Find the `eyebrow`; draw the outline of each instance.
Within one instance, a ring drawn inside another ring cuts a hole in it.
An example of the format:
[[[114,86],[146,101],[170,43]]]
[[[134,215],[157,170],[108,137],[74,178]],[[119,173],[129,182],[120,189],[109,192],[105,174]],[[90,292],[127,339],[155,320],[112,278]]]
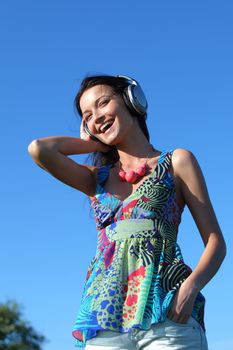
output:
[[[112,95],[103,95],[98,98],[95,100],[94,105],[96,106],[101,98],[106,97],[111,97],[115,94],[110,94]],[[85,110],[82,114],[83,117],[84,115],[84,114],[88,112],[88,110]]]

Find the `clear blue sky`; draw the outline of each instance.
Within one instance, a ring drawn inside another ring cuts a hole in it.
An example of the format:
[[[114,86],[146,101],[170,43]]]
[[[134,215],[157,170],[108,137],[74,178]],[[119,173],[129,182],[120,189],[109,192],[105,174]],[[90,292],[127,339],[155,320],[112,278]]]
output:
[[[24,305],[24,315],[37,330],[45,334],[50,341],[45,345],[44,350],[70,350],[75,349],[71,333],[78,310],[87,267],[95,252],[96,234],[94,222],[89,215],[88,201],[84,195],[60,182],[34,164],[27,152],[27,146],[34,138],[55,135],[79,136],[79,120],[73,110],[73,100],[82,78],[88,73],[125,74],[135,77],[142,85],[149,101],[149,112],[148,121],[153,145],[160,150],[179,147],[189,149],[195,154],[203,170],[212,202],[228,245],[228,255],[220,271],[203,291],[207,299],[206,310],[207,333],[211,350],[229,350],[233,348],[232,322],[232,303],[233,288],[231,282],[233,261],[232,256],[232,180],[233,48],[233,1],[220,0],[159,0],[76,1],[72,0],[29,1],[3,0],[0,5],[0,31],[1,49],[0,62],[1,168],[0,273],[1,279],[0,302],[13,298]],[[194,268],[204,247],[191,215],[186,208],[180,227],[179,240],[186,262]],[[73,156],[79,162],[85,162],[86,156]]]

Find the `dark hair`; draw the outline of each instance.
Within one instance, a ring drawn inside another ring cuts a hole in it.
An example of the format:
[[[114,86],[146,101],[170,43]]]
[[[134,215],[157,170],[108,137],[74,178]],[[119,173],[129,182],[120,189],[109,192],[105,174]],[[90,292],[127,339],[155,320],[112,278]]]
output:
[[[96,76],[91,76],[84,78],[80,86],[80,88],[76,96],[74,101],[75,107],[81,118],[82,118],[82,112],[80,106],[80,100],[83,93],[88,89],[97,85],[106,85],[111,87],[114,93],[121,95],[123,95],[124,90],[128,85],[127,81],[119,77],[112,76],[108,75],[94,75]],[[104,153],[105,152],[94,152],[89,155],[88,158],[91,157],[91,164],[95,166],[100,166],[109,164],[113,164],[119,160],[119,157],[116,146],[113,145],[109,151]],[[146,124],[147,114],[143,116],[139,115],[136,111],[133,117],[137,118],[138,123],[142,131],[146,137],[149,142],[149,138],[150,140],[148,129]],[[132,111],[130,111],[130,112],[132,116]]]

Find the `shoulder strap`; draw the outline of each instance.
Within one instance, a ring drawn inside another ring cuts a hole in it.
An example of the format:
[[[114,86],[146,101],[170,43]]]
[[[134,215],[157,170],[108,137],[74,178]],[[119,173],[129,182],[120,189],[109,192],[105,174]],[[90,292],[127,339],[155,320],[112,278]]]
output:
[[[170,150],[163,151],[158,162],[159,166],[158,172],[157,176],[162,179],[166,172],[169,168],[171,164],[172,155],[174,151],[174,149],[170,149]]]
[[[169,168],[171,163],[172,156],[174,149],[169,149],[171,150],[163,150],[161,154],[158,161],[159,167],[157,176],[161,179]],[[112,165],[110,164],[108,165],[102,166],[98,168],[98,171],[97,180],[100,185],[103,186],[109,175],[109,172]]]

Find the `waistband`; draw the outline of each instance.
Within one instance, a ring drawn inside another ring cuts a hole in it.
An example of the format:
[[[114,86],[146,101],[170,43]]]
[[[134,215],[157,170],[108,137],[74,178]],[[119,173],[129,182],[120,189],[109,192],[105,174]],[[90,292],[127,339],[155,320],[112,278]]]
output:
[[[157,221],[156,219],[126,219],[122,220],[119,220],[111,224],[105,228],[105,233],[109,240],[113,241],[118,240],[122,240],[132,238],[156,238],[161,239],[162,237],[156,225]]]

